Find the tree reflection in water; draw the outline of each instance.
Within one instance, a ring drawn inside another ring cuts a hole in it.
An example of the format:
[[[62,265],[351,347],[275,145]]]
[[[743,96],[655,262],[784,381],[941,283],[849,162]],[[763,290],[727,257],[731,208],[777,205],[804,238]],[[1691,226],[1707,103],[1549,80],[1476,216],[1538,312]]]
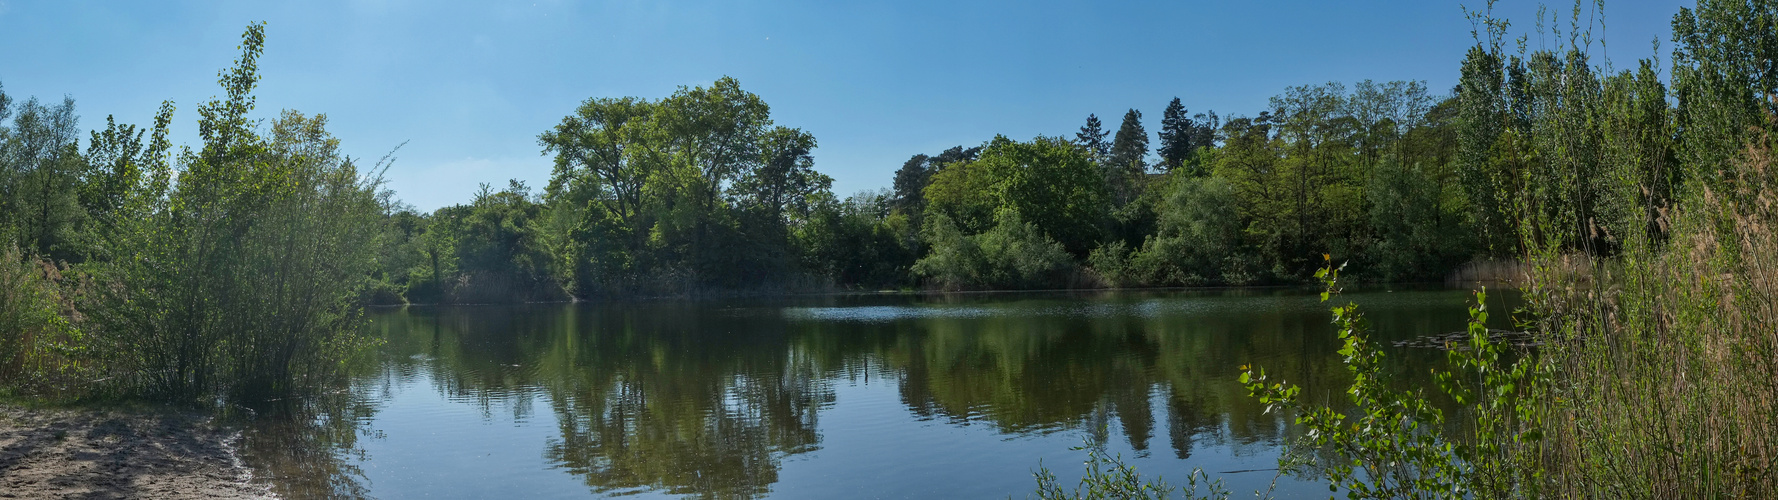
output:
[[[821,449],[820,415],[837,403],[835,385],[890,377],[910,418],[962,426],[983,425],[1012,436],[1083,430],[1104,443],[1114,428],[1139,456],[1164,445],[1180,460],[1207,443],[1266,452],[1295,431],[1261,406],[1235,380],[1240,364],[1257,363],[1333,402],[1348,379],[1338,360],[1326,312],[1313,296],[1270,291],[1211,293],[991,296],[936,298],[894,296],[817,298],[791,304],[756,301],[549,305],[510,307],[410,308],[377,313],[372,325],[385,340],[379,365],[362,371],[350,392],[308,424],[261,431],[249,448],[287,450],[280,462],[313,464],[290,475],[309,477],[299,491],[349,495],[364,493],[352,464],[377,458],[352,455],[353,442],[388,391],[423,374],[448,399],[525,422],[535,401],[547,406],[557,425],[555,436],[541,444],[546,462],[579,478],[596,494],[650,491],[706,497],[759,497],[773,489],[785,458]],[[1401,336],[1462,328],[1462,292],[1418,294],[1415,299],[1354,295],[1379,304],[1368,312],[1380,333]],[[1394,359],[1403,370],[1419,370],[1438,353],[1407,353]]]
[[[269,477],[259,478],[270,482],[274,494],[281,498],[365,498],[369,496],[363,472],[357,464],[365,458],[358,443],[361,433],[370,433],[367,423],[376,411],[374,399],[340,390],[305,401],[284,401],[253,409],[241,409],[229,416],[247,423],[240,444],[242,460]]]

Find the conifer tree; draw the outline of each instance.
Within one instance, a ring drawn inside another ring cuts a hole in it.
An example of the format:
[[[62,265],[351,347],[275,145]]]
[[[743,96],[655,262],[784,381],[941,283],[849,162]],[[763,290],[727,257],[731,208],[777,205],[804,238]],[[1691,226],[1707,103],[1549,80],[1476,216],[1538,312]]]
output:
[[[1106,183],[1113,195],[1114,206],[1121,207],[1135,199],[1140,192],[1141,180],[1147,169],[1145,158],[1148,148],[1148,137],[1140,122],[1141,112],[1131,108],[1126,114],[1120,128],[1116,134],[1107,159],[1101,166]]]
[[[917,154],[912,157],[896,172],[893,183],[893,197],[891,201],[892,207],[912,216],[917,217],[924,208],[924,202],[923,191],[930,180],[931,172],[929,165],[930,158],[924,154]]]
[[[1126,170],[1133,173],[1140,173],[1146,171],[1145,155],[1148,149],[1148,137],[1141,123],[1141,114],[1138,110],[1130,109],[1125,115],[1119,130],[1114,137],[1114,141],[1109,152],[1109,164],[1120,170]]]
[[[1104,139],[1111,133],[1102,128],[1102,124],[1095,114],[1090,114],[1086,123],[1076,135],[1077,144],[1085,147],[1095,161],[1102,161],[1109,153],[1109,146]]]
[[[1161,129],[1158,135],[1161,144],[1155,149],[1163,161],[1156,167],[1163,171],[1169,171],[1184,164],[1194,150],[1194,122],[1188,115],[1179,98],[1175,97],[1164,110]]]

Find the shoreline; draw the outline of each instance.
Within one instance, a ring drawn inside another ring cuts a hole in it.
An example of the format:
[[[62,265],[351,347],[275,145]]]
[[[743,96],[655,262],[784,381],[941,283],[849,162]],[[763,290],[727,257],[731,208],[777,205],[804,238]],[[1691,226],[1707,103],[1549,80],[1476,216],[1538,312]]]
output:
[[[214,418],[195,411],[161,408],[122,408],[100,407],[36,408],[0,401],[0,498],[191,498],[264,499],[275,498],[268,485],[256,482],[253,472],[240,459],[237,448],[242,432],[217,424]]]
[[[992,295],[1045,294],[1074,294],[1142,292],[1216,292],[1258,290],[1302,290],[1308,292],[1319,292],[1320,285],[1312,283],[1289,284],[1196,286],[1112,287],[942,290],[938,289],[872,290],[848,290],[801,292],[732,292],[674,295],[639,296],[613,298],[579,298],[570,300],[506,302],[363,304],[365,309],[398,309],[410,307],[464,307],[517,306],[568,304],[608,304],[717,301],[724,300],[842,297],[902,296],[927,297],[958,297]],[[1473,289],[1476,284],[1499,289],[1520,289],[1520,282],[1498,279],[1476,279],[1462,282],[1442,281],[1360,282],[1346,286],[1355,291],[1401,289]]]

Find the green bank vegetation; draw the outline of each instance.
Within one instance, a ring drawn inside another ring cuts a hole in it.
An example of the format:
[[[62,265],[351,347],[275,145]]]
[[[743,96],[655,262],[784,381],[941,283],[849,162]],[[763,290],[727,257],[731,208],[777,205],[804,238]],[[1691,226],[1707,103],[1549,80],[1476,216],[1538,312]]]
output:
[[[254,400],[305,392],[337,381],[343,359],[364,345],[359,310],[382,250],[389,202],[376,172],[361,172],[356,161],[341,154],[322,117],[287,110],[269,123],[250,118],[264,25],[253,25],[244,33],[241,58],[219,75],[225,96],[198,106],[201,145],[174,150],[165,138],[175,107],[165,102],[150,130],[109,122],[80,149],[71,99],[50,107],[33,100],[0,109],[13,123],[0,131],[4,146],[0,226],[6,237],[0,282],[0,376],[9,390],[52,396],[141,395],[169,401]]]
[[[1563,43],[1550,50],[1508,50],[1507,22],[1474,12],[1479,42],[1465,58],[1456,97],[1458,182],[1492,186],[1487,197],[1469,199],[1470,218],[1493,248],[1509,246],[1531,266],[1524,286],[1527,306],[1513,314],[1536,348],[1491,342],[1479,293],[1467,341],[1451,344],[1446,368],[1432,372],[1444,396],[1405,390],[1380,367],[1385,354],[1368,339],[1365,317],[1349,303],[1333,310],[1352,384],[1345,392],[1354,410],[1338,413],[1309,400],[1299,387],[1255,367],[1241,377],[1253,396],[1305,428],[1297,450],[1316,457],[1331,488],[1352,498],[1738,498],[1778,495],[1778,405],[1778,293],[1778,241],[1772,130],[1778,127],[1778,76],[1770,66],[1778,4],[1705,0],[1674,15],[1670,80],[1662,82],[1659,60],[1644,60],[1628,71],[1591,60],[1593,41],[1578,4],[1566,26],[1547,33]],[[1122,498],[1137,478],[1086,484],[1079,497]],[[1096,453],[1088,467],[1116,471],[1122,464]],[[1432,402],[1447,396],[1459,409],[1448,414]],[[1339,269],[1324,269],[1332,293]]]

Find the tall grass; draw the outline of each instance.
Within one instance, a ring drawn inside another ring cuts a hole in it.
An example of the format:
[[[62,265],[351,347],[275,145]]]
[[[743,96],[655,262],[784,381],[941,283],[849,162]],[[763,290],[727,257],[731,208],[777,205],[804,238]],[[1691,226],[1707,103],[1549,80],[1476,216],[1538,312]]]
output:
[[[71,388],[84,367],[77,362],[83,338],[82,333],[70,318],[78,317],[63,287],[73,288],[74,279],[65,279],[63,273],[66,269],[35,256],[27,255],[9,241],[0,250],[0,386],[39,394],[57,395]]]
[[[1766,133],[1722,169],[1733,180],[1723,191],[1701,187],[1696,197],[1659,215],[1666,237],[1631,238],[1621,255],[1585,266],[1589,280],[1573,279],[1569,257],[1547,248],[1534,254],[1529,297],[1540,318],[1538,333],[1558,341],[1549,343],[1544,356],[1560,376],[1561,396],[1547,409],[1553,426],[1541,463],[1550,475],[1550,493],[1562,496],[1636,498],[1778,497],[1778,347],[1778,212],[1770,135]]]

